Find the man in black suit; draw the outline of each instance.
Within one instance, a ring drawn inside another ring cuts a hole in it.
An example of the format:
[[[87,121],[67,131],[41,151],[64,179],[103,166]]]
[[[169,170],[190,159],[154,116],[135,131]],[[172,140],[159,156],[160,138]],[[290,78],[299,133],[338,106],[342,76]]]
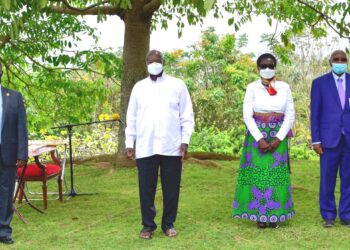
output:
[[[26,123],[26,114],[21,93],[7,89],[0,85],[0,155],[0,242],[6,244],[10,244],[14,243],[11,236],[12,232],[10,225],[13,215],[13,204],[12,200],[15,186],[17,166],[21,166],[25,165],[28,158],[28,139]],[[2,66],[0,63],[0,81],[2,74]]]

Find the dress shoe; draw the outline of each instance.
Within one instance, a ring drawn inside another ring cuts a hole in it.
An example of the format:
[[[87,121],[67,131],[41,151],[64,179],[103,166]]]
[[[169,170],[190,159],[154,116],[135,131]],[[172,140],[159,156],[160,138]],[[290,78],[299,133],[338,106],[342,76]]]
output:
[[[279,227],[280,226],[276,223],[269,223],[269,228],[278,229]]]
[[[257,228],[260,229],[265,229],[267,227],[267,223],[263,222],[257,222]]]
[[[323,225],[323,227],[327,228],[331,228],[334,227],[334,220],[324,220]]]
[[[176,230],[174,228],[170,228],[165,231],[165,235],[169,237],[175,237],[177,234]]]
[[[0,237],[0,242],[4,244],[13,244],[14,242],[11,237]]]
[[[341,220],[341,223],[342,225],[350,227],[350,220]]]
[[[147,240],[153,239],[152,238],[153,232],[151,231],[141,231],[140,234],[140,238]]]

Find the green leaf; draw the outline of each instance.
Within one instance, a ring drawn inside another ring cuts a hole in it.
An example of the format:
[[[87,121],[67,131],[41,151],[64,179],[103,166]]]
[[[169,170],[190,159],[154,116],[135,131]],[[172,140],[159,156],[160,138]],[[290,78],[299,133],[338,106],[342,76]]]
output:
[[[210,11],[212,8],[215,2],[215,0],[205,0],[204,4],[204,8],[206,12]]]
[[[11,0],[1,0],[0,4],[4,9],[9,10],[11,7]]]
[[[47,6],[48,2],[48,0],[40,0],[39,8],[43,8]]]

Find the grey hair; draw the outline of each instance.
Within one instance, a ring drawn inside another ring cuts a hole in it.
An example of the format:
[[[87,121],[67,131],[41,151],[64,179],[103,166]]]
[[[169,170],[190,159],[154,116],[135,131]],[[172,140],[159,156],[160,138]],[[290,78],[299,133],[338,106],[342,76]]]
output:
[[[156,50],[151,50],[147,53],[146,58],[146,63],[148,58],[150,55],[159,55],[161,58],[163,63],[164,57],[163,59],[163,55],[160,51]]]

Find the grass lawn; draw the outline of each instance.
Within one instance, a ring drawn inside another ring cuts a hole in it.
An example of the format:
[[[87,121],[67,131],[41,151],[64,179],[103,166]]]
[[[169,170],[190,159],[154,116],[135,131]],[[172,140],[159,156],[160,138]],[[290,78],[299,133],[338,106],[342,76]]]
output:
[[[44,215],[40,214],[26,205],[18,208],[30,224],[25,225],[15,215],[12,224],[14,230],[13,237],[16,243],[10,247],[0,244],[0,249],[350,249],[350,229],[340,225],[338,219],[335,228],[329,229],[324,229],[319,215],[318,202],[319,171],[318,162],[302,161],[292,161],[292,181],[294,188],[293,192],[296,214],[292,220],[284,224],[277,230],[272,229],[258,230],[253,222],[242,220],[234,220],[230,216],[238,162],[234,161],[220,161],[220,168],[208,167],[185,162],[183,174],[178,217],[175,225],[178,232],[177,238],[168,238],[162,234],[159,226],[152,240],[147,241],[139,239],[138,234],[141,228],[137,178],[137,168],[122,168],[117,166],[107,169],[98,169],[92,164],[78,165],[75,169],[75,180],[77,192],[98,191],[99,195],[83,196],[78,196],[61,203],[57,201],[50,201]],[[160,223],[162,207],[161,191],[160,186],[156,198],[158,213],[155,222]],[[50,180],[49,191],[56,188],[56,181]],[[42,206],[42,201],[34,201],[34,205]],[[337,200],[339,194],[337,186]]]

